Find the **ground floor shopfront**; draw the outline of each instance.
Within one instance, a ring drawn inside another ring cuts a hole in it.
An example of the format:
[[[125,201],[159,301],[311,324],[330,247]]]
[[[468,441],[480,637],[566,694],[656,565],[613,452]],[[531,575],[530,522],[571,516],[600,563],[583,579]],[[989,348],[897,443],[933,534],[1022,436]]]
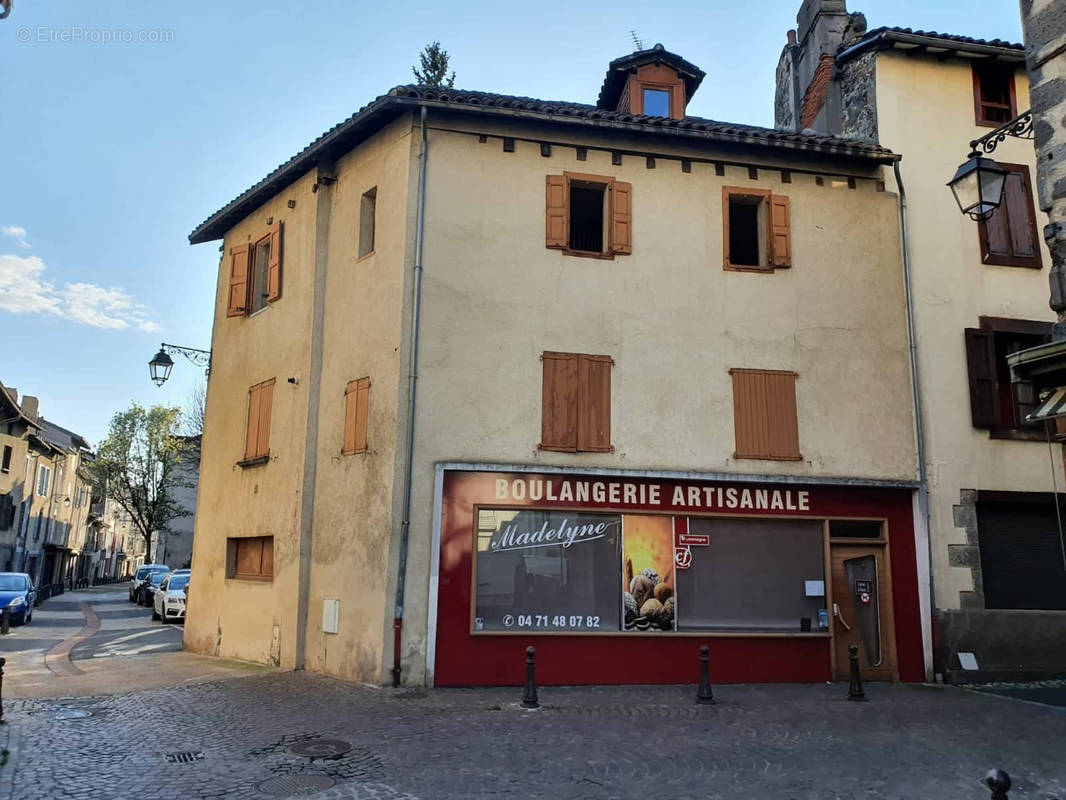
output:
[[[808,485],[741,476],[713,479],[563,472],[512,472],[475,468],[438,469],[429,624],[428,673],[436,686],[520,684],[524,677],[525,647],[536,645],[538,681],[547,684],[690,683],[697,680],[699,646],[710,647],[712,678],[717,682],[816,682],[846,677],[848,645],[858,645],[863,673],[868,679],[922,681],[925,674],[912,489],[847,483]]]

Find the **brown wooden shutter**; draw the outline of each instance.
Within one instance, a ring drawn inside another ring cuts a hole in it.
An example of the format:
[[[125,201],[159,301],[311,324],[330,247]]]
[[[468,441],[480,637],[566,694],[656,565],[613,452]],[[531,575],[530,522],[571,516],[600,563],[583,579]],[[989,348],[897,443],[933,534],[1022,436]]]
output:
[[[280,220],[270,226],[270,253],[268,265],[268,294],[267,298],[268,302],[273,302],[279,299],[282,293],[282,224]]]
[[[735,457],[780,460],[801,460],[798,433],[798,419],[795,394],[796,374],[792,372],[759,370],[730,369],[733,385],[735,440],[736,444]]]
[[[980,222],[978,226],[983,262],[987,264],[1041,268],[1042,262],[1028,166],[1018,164],[1000,164],[1007,169],[1001,205],[987,221]]]
[[[577,450],[589,452],[606,452],[612,450],[610,432],[611,404],[611,372],[612,362],[609,356],[580,355],[579,359],[578,380],[578,407]]]
[[[273,577],[273,536],[262,537],[262,553],[260,571],[260,577]]]
[[[565,177],[561,175],[546,175],[546,248],[566,248],[568,244],[568,210],[567,183]]]
[[[1011,257],[1011,240],[1009,216],[1007,209],[1007,191],[1006,186],[1010,184],[1009,175],[1004,190],[1004,197],[1000,207],[994,211],[991,217],[982,223],[984,227],[984,236],[983,259],[985,263],[995,263]]]
[[[228,284],[227,311],[227,317],[241,316],[245,314],[247,310],[248,282],[250,249],[247,243],[233,247],[230,251],[231,261]]]
[[[540,447],[544,449],[573,452],[577,450],[578,441],[578,356],[574,354],[546,352],[542,356],[543,372],[542,395],[542,434]]]
[[[617,181],[613,185],[611,240],[610,245],[611,252],[618,254],[632,254],[632,187],[630,183]]]
[[[237,538],[236,551],[236,560],[235,571],[237,576],[246,577],[259,577],[261,573],[263,546],[263,537]]]
[[[250,388],[246,437],[245,460],[254,459],[257,455],[261,392],[262,386],[258,384]]]
[[[771,195],[770,200],[771,234],[771,250],[769,262],[773,266],[781,268],[787,268],[791,266],[790,221],[790,208],[788,196]]]
[[[1031,218],[1032,199],[1024,177],[1019,171],[1010,171],[1006,177],[1004,189],[1004,204],[1006,208],[1010,231],[1010,245],[1011,255],[1018,259],[1031,260],[1036,256],[1038,247],[1034,222]]]
[[[343,454],[366,453],[368,424],[370,379],[367,377],[348,382],[346,390],[345,426]]]
[[[269,445],[270,435],[274,379],[261,384],[260,395],[257,452],[258,457],[269,455],[270,449]]]
[[[988,330],[966,328],[965,333],[966,354],[968,367],[972,422],[973,426],[979,428],[992,428],[997,426],[998,420],[997,408],[996,371],[993,332]]]

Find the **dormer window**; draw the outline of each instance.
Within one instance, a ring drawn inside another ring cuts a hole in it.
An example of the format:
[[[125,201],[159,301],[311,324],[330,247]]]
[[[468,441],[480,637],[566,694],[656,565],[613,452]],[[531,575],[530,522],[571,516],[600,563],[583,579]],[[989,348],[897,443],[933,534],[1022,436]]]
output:
[[[667,117],[670,116],[670,105],[671,93],[669,90],[649,88],[643,88],[643,114],[649,116]]]

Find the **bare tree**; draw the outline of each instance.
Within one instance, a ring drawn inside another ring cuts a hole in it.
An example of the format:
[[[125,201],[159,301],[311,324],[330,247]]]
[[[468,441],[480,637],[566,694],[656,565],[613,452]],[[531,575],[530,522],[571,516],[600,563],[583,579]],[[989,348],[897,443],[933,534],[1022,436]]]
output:
[[[204,422],[206,411],[206,403],[207,385],[205,380],[201,379],[190,391],[186,398],[182,413],[182,429],[185,435],[190,437],[201,436],[204,429]]]

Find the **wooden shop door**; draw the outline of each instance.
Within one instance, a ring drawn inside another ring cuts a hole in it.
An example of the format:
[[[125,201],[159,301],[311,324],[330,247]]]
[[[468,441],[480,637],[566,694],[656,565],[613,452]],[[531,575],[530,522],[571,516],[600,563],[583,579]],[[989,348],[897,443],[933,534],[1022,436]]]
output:
[[[832,625],[835,660],[834,678],[838,680],[849,680],[849,645],[858,645],[860,673],[863,680],[888,681],[898,680],[891,608],[891,589],[885,546],[859,545],[831,545],[832,603]]]

